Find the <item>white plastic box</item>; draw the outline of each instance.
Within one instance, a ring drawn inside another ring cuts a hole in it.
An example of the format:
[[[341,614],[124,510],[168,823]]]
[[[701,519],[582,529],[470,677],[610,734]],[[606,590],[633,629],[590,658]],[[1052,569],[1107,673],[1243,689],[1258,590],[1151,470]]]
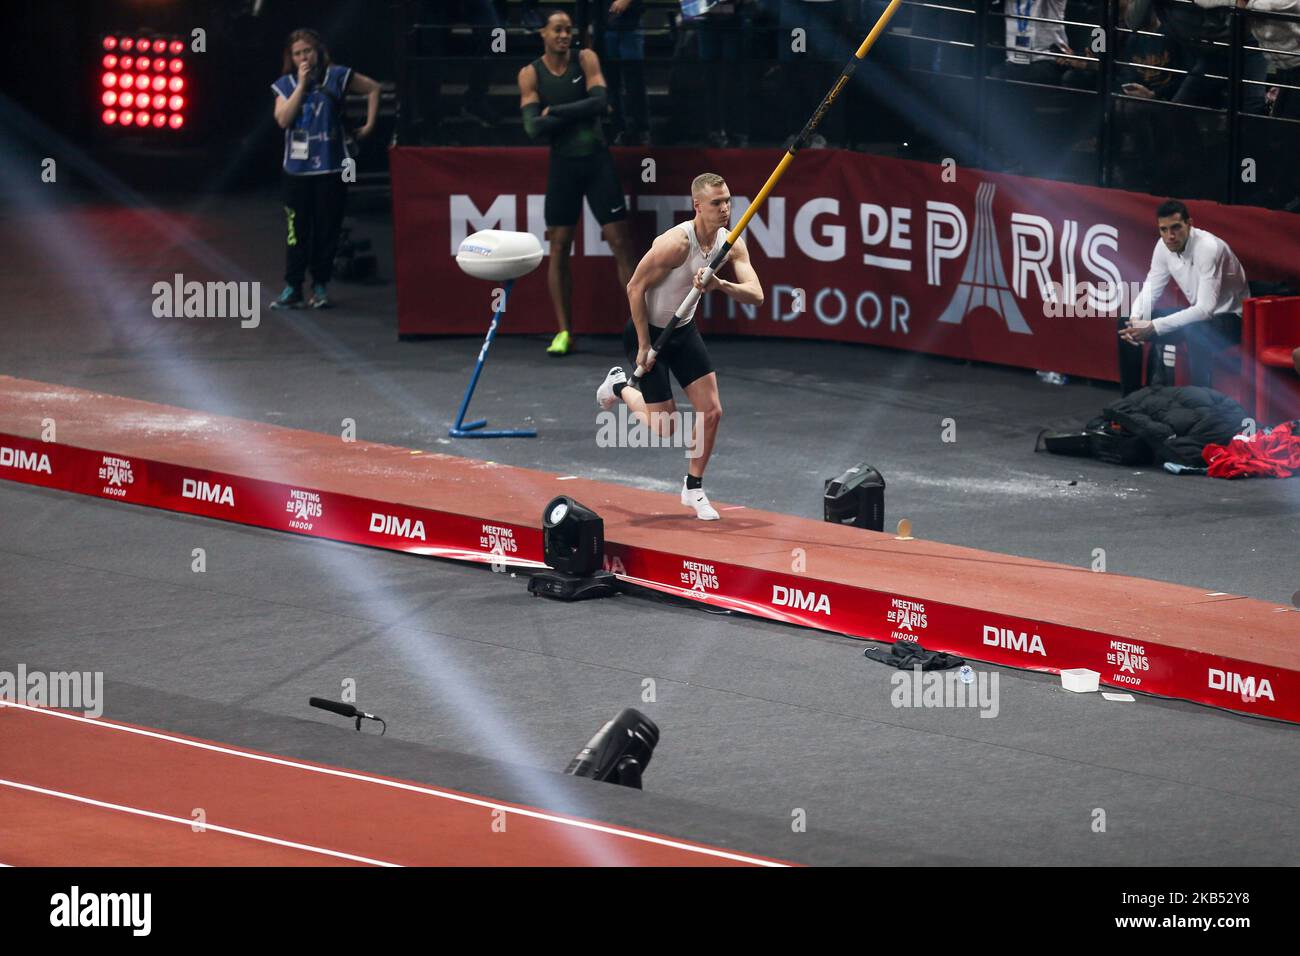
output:
[[[1061,671],[1061,681],[1064,689],[1078,693],[1089,693],[1098,691],[1100,673],[1083,667]]]

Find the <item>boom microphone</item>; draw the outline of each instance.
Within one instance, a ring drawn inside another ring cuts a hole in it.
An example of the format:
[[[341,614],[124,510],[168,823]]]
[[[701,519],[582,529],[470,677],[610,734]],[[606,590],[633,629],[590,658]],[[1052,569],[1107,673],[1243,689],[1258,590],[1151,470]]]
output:
[[[357,709],[352,704],[341,703],[316,697],[311,697],[308,702],[311,706],[338,714],[347,718],[351,718],[357,716]]]
[[[362,719],[374,720],[382,724],[381,735],[386,734],[386,723],[381,717],[358,710],[354,705],[338,702],[316,697],[310,697],[309,704],[313,707],[329,711],[348,718],[354,718],[356,723],[356,731],[360,731]]]

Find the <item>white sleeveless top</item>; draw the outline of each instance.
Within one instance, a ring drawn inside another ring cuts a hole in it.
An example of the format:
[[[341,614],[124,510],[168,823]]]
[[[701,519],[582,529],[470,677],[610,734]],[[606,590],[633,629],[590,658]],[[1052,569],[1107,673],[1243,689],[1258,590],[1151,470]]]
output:
[[[659,329],[667,326],[693,286],[694,275],[706,267],[719,246],[727,237],[728,229],[720,227],[716,236],[714,245],[705,252],[700,246],[695,232],[693,219],[677,224],[674,228],[685,231],[689,239],[690,249],[684,263],[673,271],[658,285],[645,291],[645,297],[650,325]],[[699,300],[684,317],[679,325],[684,325],[692,321]]]

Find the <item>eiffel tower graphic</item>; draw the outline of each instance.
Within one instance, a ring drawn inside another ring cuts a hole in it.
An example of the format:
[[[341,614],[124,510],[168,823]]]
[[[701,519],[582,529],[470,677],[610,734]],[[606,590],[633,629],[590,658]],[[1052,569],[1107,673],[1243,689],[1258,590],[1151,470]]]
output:
[[[962,277],[953,297],[939,318],[940,322],[959,325],[971,311],[982,306],[992,309],[1003,318],[1010,332],[1033,335],[1021,313],[1003,271],[992,214],[992,202],[996,188],[994,184],[986,182],[978,186],[973,246],[967,257]]]

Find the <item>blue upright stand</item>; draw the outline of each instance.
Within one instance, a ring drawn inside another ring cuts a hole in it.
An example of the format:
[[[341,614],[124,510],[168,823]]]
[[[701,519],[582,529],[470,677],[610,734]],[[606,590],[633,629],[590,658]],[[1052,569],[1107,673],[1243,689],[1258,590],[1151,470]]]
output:
[[[504,292],[500,308],[495,312],[483,345],[480,351],[476,366],[459,408],[456,420],[449,433],[454,438],[536,437],[537,431],[530,429],[496,430],[481,430],[486,423],[486,419],[465,423],[464,417],[480,376],[487,354],[495,335],[501,316],[504,311],[514,280],[505,281]]]

